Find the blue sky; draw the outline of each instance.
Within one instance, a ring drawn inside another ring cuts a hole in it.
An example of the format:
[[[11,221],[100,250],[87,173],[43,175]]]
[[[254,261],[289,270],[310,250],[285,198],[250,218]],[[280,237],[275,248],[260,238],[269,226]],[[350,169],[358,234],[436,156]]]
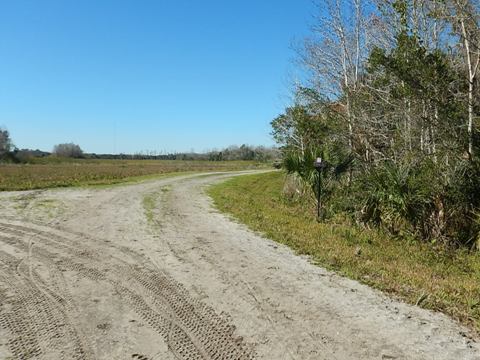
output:
[[[234,144],[271,144],[269,123],[287,104],[288,87],[297,70],[292,63],[295,53],[291,48],[292,42],[307,35],[314,7],[310,0],[124,0],[14,0],[0,0],[0,124],[10,131],[15,144],[21,148],[38,148],[50,151],[55,143],[72,142],[80,144],[85,151],[98,153],[151,151],[202,151]]]

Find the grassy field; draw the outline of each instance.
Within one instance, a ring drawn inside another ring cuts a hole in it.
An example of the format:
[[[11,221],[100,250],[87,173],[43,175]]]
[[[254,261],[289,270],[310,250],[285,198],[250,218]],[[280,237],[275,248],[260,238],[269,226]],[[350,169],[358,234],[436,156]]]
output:
[[[219,209],[230,214],[253,229],[278,242],[288,245],[299,253],[310,255],[313,262],[381,290],[412,304],[443,312],[473,328],[478,333],[480,329],[480,254],[463,251],[449,251],[433,249],[431,245],[418,242],[395,239],[375,230],[367,230],[352,226],[345,220],[339,220],[335,223],[317,224],[312,210],[303,208],[301,204],[287,202],[282,195],[285,174],[277,172],[236,178],[212,187],[209,191]]]
[[[203,161],[141,160],[82,160],[68,161],[52,158],[40,160],[33,164],[17,165],[0,165],[0,191],[23,190],[84,185],[108,185],[138,179],[148,178],[162,174],[184,172],[215,171],[246,170],[261,167],[266,165],[252,162],[240,161],[217,162]]]

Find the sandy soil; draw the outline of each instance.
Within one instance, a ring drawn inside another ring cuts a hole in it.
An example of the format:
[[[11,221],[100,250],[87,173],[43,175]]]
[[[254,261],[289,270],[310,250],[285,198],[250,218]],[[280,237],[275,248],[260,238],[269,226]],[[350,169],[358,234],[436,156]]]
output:
[[[446,317],[392,300],[374,290],[310,264],[307,258],[296,256],[289,249],[253,233],[214,210],[204,191],[205,186],[223,180],[233,174],[216,174],[179,177],[101,189],[69,189],[0,194],[0,359],[327,359],[480,359],[480,345],[469,337],[466,329]]]

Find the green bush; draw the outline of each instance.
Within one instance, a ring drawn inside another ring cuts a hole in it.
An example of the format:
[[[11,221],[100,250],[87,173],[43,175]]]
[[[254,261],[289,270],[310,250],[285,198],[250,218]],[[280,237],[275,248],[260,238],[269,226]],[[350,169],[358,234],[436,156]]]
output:
[[[284,160],[284,167],[288,174],[294,174],[303,181],[304,186],[312,190],[309,195],[318,196],[318,182],[321,181],[321,195],[323,200],[328,202],[328,200],[336,196],[336,192],[343,187],[340,185],[345,182],[345,174],[352,168],[354,158],[351,155],[343,153],[333,146],[311,146],[302,152],[296,151],[290,151],[285,153]],[[319,156],[324,161],[325,167],[321,173],[321,178],[319,178],[319,174],[314,166],[314,162]],[[333,211],[327,211],[326,216],[331,215]]]
[[[458,162],[455,167],[441,166],[428,160],[397,165],[391,162],[382,163],[370,169],[358,179],[356,190],[358,197],[362,197],[358,211],[360,219],[364,222],[384,227],[394,234],[409,234],[429,241],[438,242],[450,246],[476,246],[480,229],[479,225],[478,213],[480,202],[480,167],[478,163],[468,161]]]
[[[357,188],[363,198],[359,211],[362,221],[384,226],[395,235],[404,232],[415,233],[433,211],[435,194],[437,191],[423,175],[429,172],[428,166],[424,168],[408,164],[402,165],[397,165],[391,162],[386,162],[369,169],[364,175],[359,178]]]

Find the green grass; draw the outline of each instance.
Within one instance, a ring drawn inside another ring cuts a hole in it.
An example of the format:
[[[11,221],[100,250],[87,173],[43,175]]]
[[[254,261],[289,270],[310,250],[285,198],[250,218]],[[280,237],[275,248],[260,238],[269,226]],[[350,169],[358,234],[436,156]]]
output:
[[[390,294],[412,304],[417,304],[422,307],[443,312],[469,326],[476,331],[480,331],[480,254],[465,251],[443,250],[424,243],[393,238],[377,230],[364,229],[350,224],[348,220],[342,219],[323,224],[317,224],[313,210],[301,204],[287,201],[282,195],[285,177],[283,173],[276,172],[263,174],[238,177],[210,188],[209,192],[217,207],[265,236],[290,247],[300,254],[310,255],[313,262]]]
[[[158,195],[158,193],[152,193],[145,196],[144,195],[143,201],[143,205],[146,217],[148,222],[152,223],[154,219],[154,211],[156,203],[156,199]]]
[[[171,187],[172,186],[169,185],[161,187],[159,191],[153,192],[148,194],[143,197],[143,206],[146,218],[149,224],[154,225],[154,224],[158,225],[161,223],[160,219],[155,219],[155,212],[159,205],[159,200],[161,196],[166,194],[171,191]]]
[[[262,168],[269,165],[246,161],[229,161],[221,162],[199,161],[147,160],[93,160],[89,159],[69,160],[52,158],[37,159],[37,163],[20,165],[5,164],[0,166],[0,191],[27,190],[60,187],[95,185],[108,185],[149,179],[165,174],[195,172],[228,171]]]

